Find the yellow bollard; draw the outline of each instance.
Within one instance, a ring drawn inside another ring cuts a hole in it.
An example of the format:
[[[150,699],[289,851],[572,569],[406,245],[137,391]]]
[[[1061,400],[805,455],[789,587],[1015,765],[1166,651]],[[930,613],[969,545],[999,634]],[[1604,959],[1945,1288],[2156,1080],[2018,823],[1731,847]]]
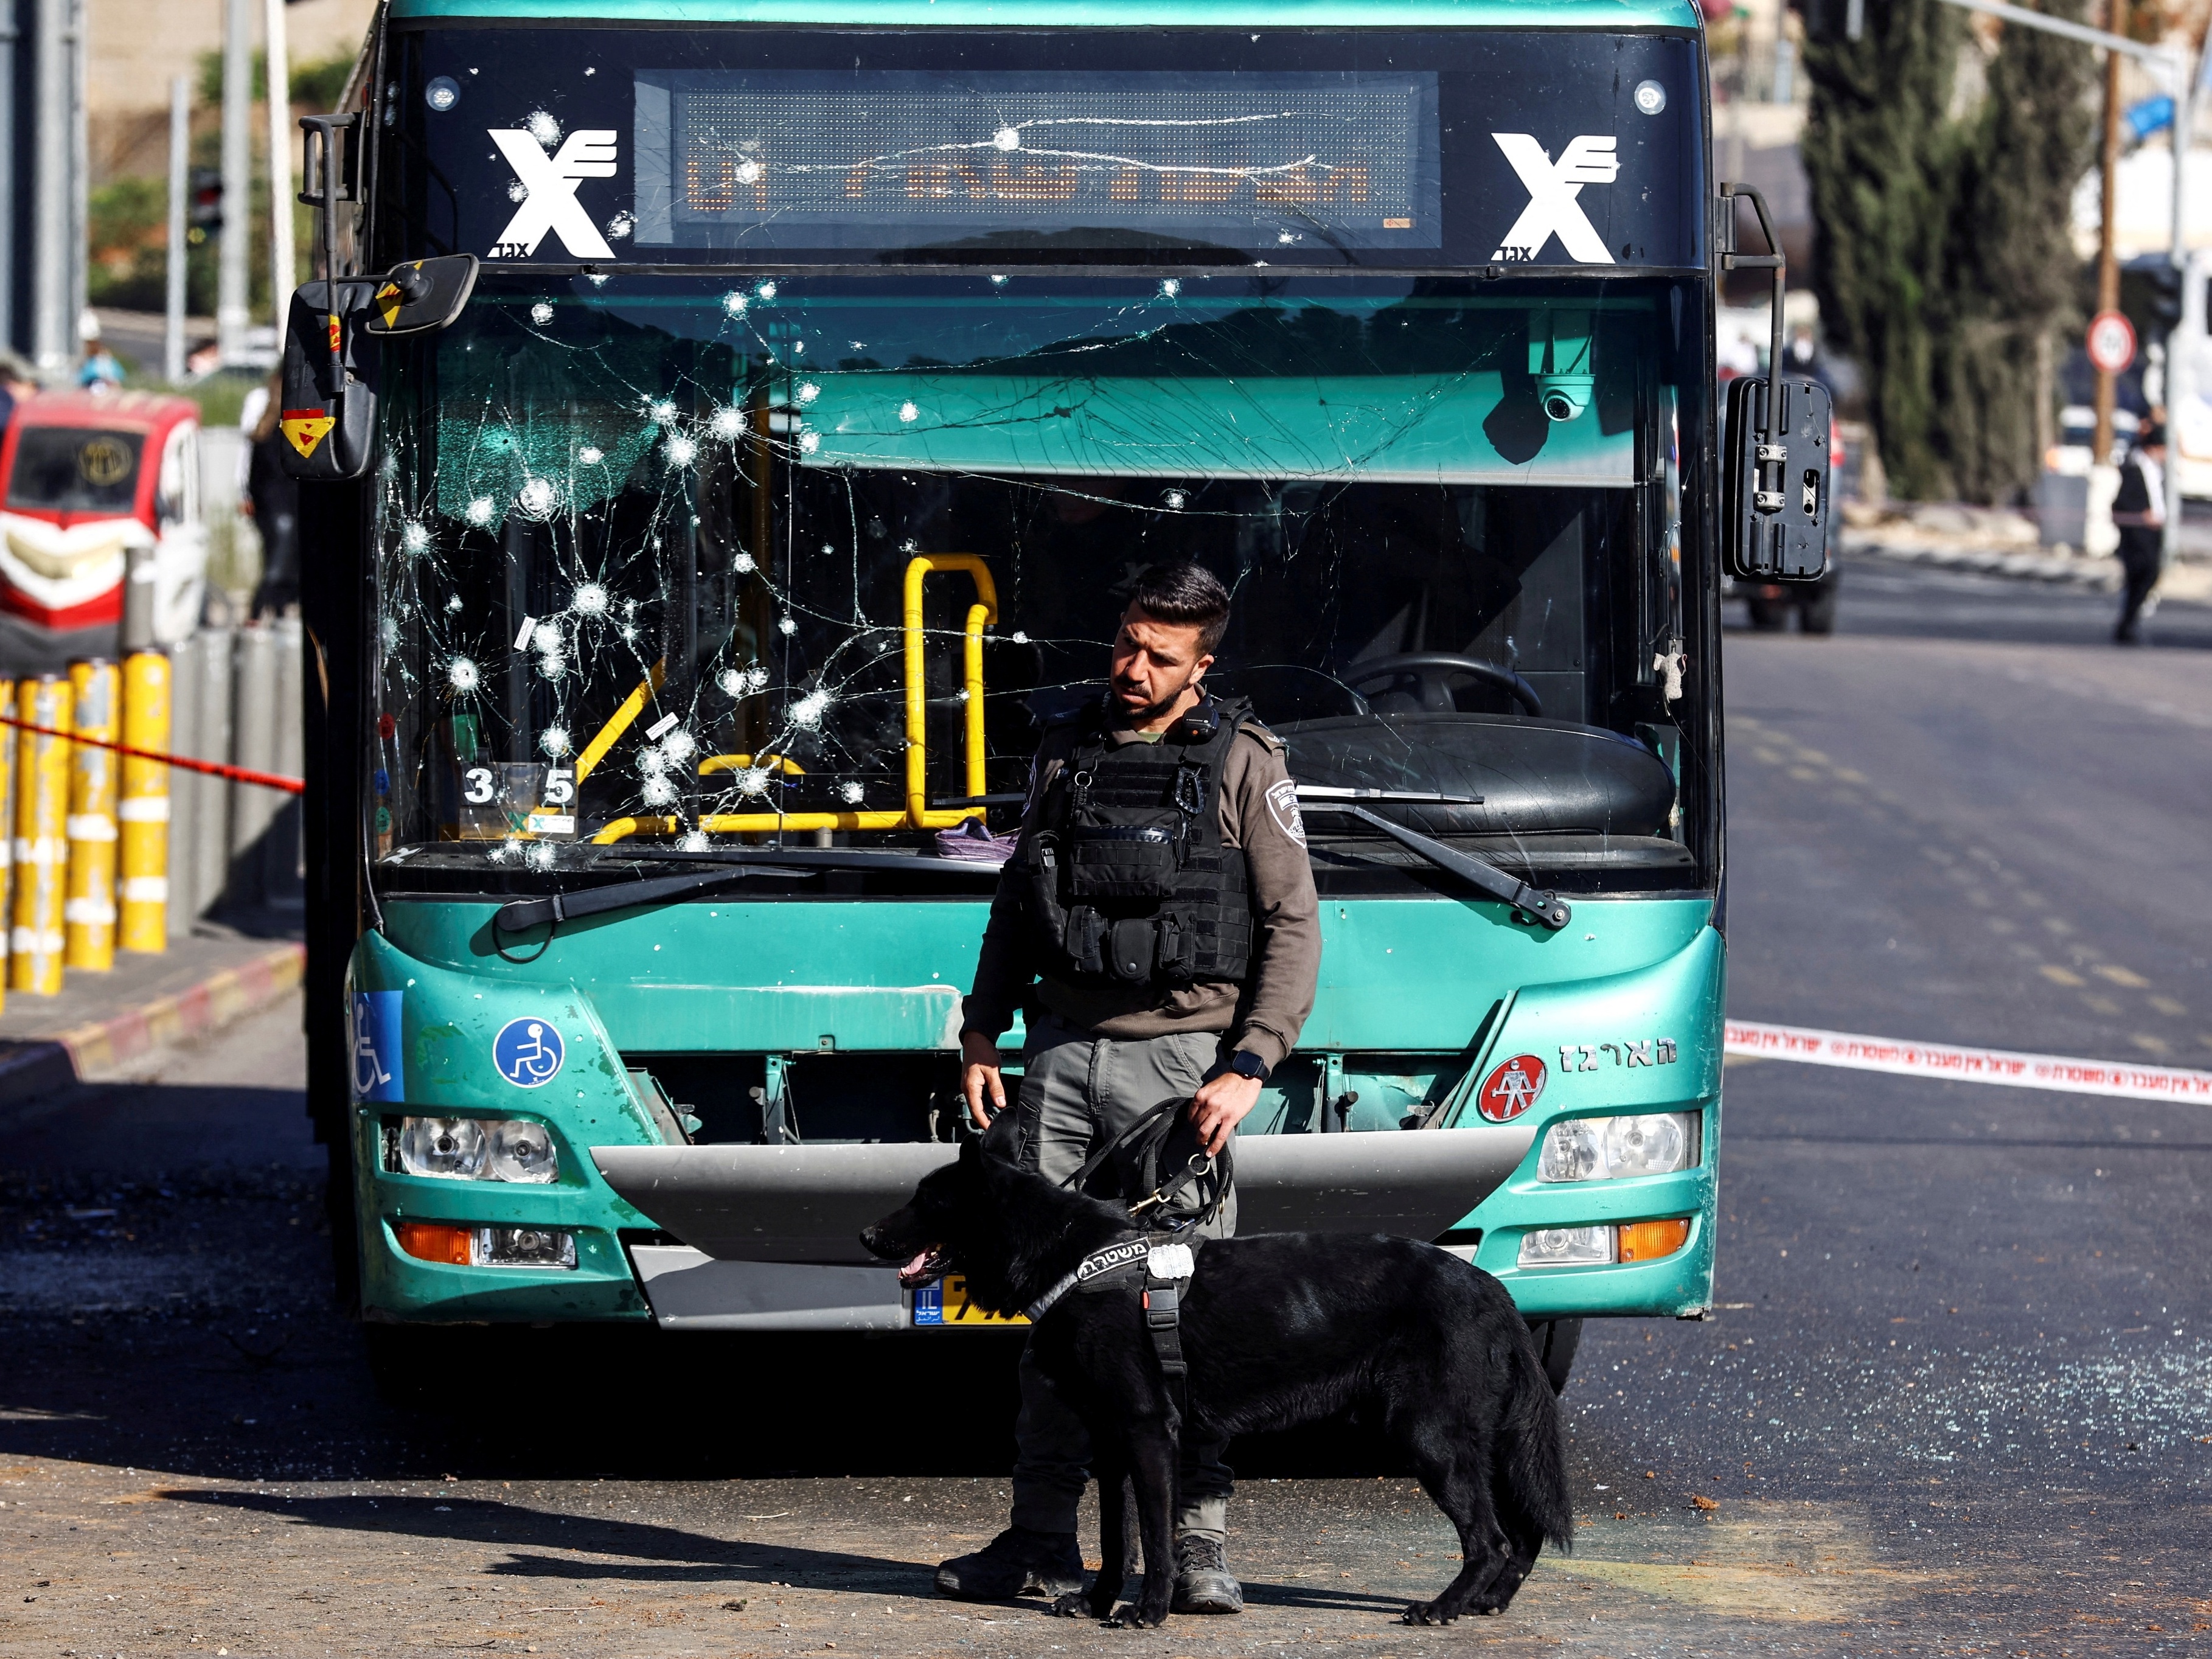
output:
[[[117,810],[120,828],[120,945],[133,952],[159,953],[166,951],[168,887],[167,863],[170,806],[168,767],[161,763],[128,756],[121,757],[121,788]],[[169,659],[157,650],[132,653],[124,666],[123,741],[127,746],[164,754],[170,753],[172,674]]]
[[[42,995],[58,994],[63,987],[63,931],[71,744],[65,734],[70,730],[73,696],[70,681],[52,673],[19,683],[16,704],[18,719],[43,730],[18,732],[13,923],[9,978],[12,988]]]
[[[16,747],[15,728],[0,726],[0,964],[4,964],[13,866],[14,787]],[[12,680],[0,679],[0,711],[14,714],[15,684]],[[6,974],[0,965],[0,1008],[4,1008]]]
[[[116,816],[117,754],[88,744],[71,745],[69,810],[66,823],[69,857],[64,913],[64,963],[69,967],[106,972],[112,968],[115,944],[115,885],[118,836]],[[71,664],[70,676],[76,734],[107,743],[118,740],[120,677],[113,662],[94,659]]]

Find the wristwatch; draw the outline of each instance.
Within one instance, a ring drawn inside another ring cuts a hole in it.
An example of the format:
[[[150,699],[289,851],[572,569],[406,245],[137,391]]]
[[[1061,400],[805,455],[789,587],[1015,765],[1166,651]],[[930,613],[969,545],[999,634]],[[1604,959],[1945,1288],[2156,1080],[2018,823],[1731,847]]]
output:
[[[1257,1056],[1248,1051],[1239,1050],[1224,1060],[1218,1062],[1208,1073],[1206,1080],[1209,1081],[1226,1073],[1232,1073],[1254,1081],[1264,1084],[1269,1077],[1271,1068]]]

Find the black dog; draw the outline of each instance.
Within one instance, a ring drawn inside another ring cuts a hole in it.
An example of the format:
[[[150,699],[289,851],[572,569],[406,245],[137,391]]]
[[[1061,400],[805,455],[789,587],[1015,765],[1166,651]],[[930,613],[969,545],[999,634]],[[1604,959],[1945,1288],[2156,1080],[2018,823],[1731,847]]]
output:
[[[1407,1623],[1445,1624],[1465,1612],[1501,1613],[1534,1565],[1543,1540],[1570,1547],[1572,1525],[1556,1402],[1526,1325],[1498,1281],[1441,1249],[1410,1240],[1379,1236],[1287,1234],[1204,1243],[1181,1303],[1181,1345],[1188,1364],[1188,1408],[1194,1422],[1219,1435],[1281,1429],[1349,1412],[1383,1430],[1459,1532],[1464,1567],[1438,1597],[1407,1608]],[[1102,1504],[1102,1568],[1088,1593],[1062,1597],[1056,1610],[1109,1617],[1122,1589],[1129,1550],[1122,1480],[1134,1489],[1146,1568],[1140,1597],[1119,1621],[1158,1626],[1170,1608],[1174,1555],[1171,1530],[1180,1408],[1146,1324],[1142,1272],[1101,1276],[1105,1289],[1064,1295],[1039,1316],[1030,1343],[1040,1365],[1091,1430]],[[908,1205],[862,1233],[862,1243],[879,1258],[907,1260],[900,1280],[915,1287],[957,1269],[981,1307],[1012,1314],[1045,1298],[1093,1254],[1139,1236],[1121,1208],[1066,1190],[984,1152],[970,1139],[956,1162],[926,1176]]]

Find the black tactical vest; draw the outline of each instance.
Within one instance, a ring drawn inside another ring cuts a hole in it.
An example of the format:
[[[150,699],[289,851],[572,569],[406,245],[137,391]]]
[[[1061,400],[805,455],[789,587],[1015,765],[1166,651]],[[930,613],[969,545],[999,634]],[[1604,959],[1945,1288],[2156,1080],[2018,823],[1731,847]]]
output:
[[[1225,760],[1250,706],[1242,700],[1206,700],[1156,743],[1109,744],[1100,706],[1079,716],[1073,749],[1048,788],[1029,849],[1028,913],[1048,974],[1059,978],[1174,988],[1200,980],[1241,981],[1247,975],[1253,932],[1247,863],[1242,850],[1223,847],[1219,832],[1220,792]]]

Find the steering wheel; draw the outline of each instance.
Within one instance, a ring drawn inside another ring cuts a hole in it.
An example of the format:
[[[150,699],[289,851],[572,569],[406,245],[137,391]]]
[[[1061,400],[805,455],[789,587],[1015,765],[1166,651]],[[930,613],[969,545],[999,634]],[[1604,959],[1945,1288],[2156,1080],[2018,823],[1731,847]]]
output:
[[[1540,718],[1543,712],[1540,696],[1528,682],[1513,672],[1487,660],[1455,653],[1424,652],[1395,654],[1353,665],[1341,676],[1346,684],[1357,687],[1395,676],[1410,676],[1417,680],[1424,710],[1449,713],[1455,709],[1448,683],[1456,678],[1474,678],[1509,694],[1530,717]]]

